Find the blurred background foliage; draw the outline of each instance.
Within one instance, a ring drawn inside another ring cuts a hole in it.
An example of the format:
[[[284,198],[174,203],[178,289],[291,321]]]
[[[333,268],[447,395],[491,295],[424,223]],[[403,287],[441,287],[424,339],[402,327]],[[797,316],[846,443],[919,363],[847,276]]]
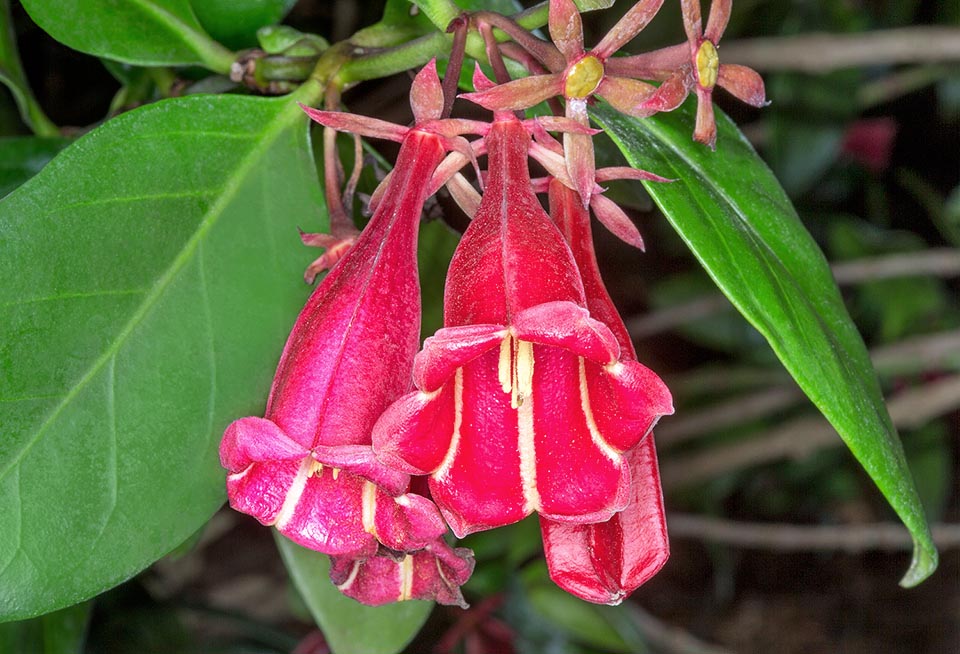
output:
[[[567,595],[548,582],[535,519],[466,539],[480,563],[466,590],[472,610],[437,609],[408,651],[469,654],[635,652],[948,652],[960,642],[958,453],[960,417],[960,65],[931,55],[937,42],[905,27],[958,27],[960,2],[932,0],[738,0],[721,51],[725,61],[748,64],[764,73],[771,106],[757,111],[715,95],[777,175],[827,256],[877,367],[942,555],[941,569],[930,580],[909,592],[895,585],[909,552],[909,538],[833,431],[789,379],[763,339],[726,303],[637,183],[617,185],[610,193],[632,208],[649,248],[643,256],[597,231],[602,270],[645,362],[673,388],[678,412],[656,430],[674,552],[665,569],[621,607],[595,607]],[[0,625],[0,652],[290,652],[320,654],[328,648],[287,579],[269,534],[246,517],[222,510],[200,534],[136,579],[80,606],[22,623]],[[232,88],[228,80],[191,69],[135,68],[79,54],[52,40],[13,1],[12,26],[30,86],[57,130],[31,130],[20,120],[14,96],[0,87],[0,197],[34,174],[71,139],[119,112],[171,95]],[[255,28],[286,15],[285,23],[336,41],[379,19],[382,3],[347,0],[265,1],[263,14],[230,23],[225,2],[208,2],[198,17],[231,48],[253,45]],[[463,220],[442,195],[430,210],[421,257],[428,297],[441,298],[440,280],[456,239],[439,217],[462,230]],[[404,122],[409,75],[361,85],[344,96],[353,111]],[[650,49],[681,40],[678,3],[668,1],[662,13],[627,50]],[[908,53],[894,59],[890,40],[868,44],[858,62],[841,64],[845,38],[885,35]],[[611,10],[585,15],[589,44],[608,29],[631,3],[621,0]],[[425,334],[440,322],[439,303],[427,307]],[[830,35],[815,44],[795,40],[813,32]],[[360,187],[369,192],[377,181],[371,167]],[[598,154],[614,162],[619,156],[611,145]]]

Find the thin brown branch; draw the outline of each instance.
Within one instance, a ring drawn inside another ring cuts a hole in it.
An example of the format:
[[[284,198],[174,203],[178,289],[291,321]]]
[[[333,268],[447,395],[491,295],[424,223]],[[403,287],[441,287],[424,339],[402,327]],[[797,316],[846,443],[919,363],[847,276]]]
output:
[[[835,525],[802,525],[775,523],[750,523],[672,512],[668,517],[669,535],[674,538],[687,538],[747,548],[787,551],[809,551],[822,550],[855,553],[878,550],[889,551],[912,549],[912,540],[910,534],[904,526],[894,523]],[[936,524],[931,526],[934,541],[939,549],[960,549],[960,524]]]
[[[761,389],[763,390],[744,396],[738,396],[728,401],[720,402],[703,409],[685,413],[680,417],[667,420],[657,431],[657,442],[660,447],[668,447],[684,442],[701,435],[766,417],[776,412],[798,404],[803,400],[804,395],[798,388],[788,386]]]
[[[839,34],[819,33],[780,37],[770,37],[724,42],[719,50],[723,61],[746,65],[761,71],[789,70],[816,73],[854,67],[915,63],[947,62],[960,60],[960,28],[937,26],[916,26],[856,34]]]
[[[657,430],[657,440],[661,448],[670,447],[702,435],[767,417],[803,402],[804,394],[796,387],[767,379],[760,390],[739,395],[696,410],[681,413],[679,417],[667,419]],[[960,367],[960,330],[913,338],[871,350],[871,359],[877,371],[883,374],[909,374],[923,371],[935,366],[944,369]],[[716,392],[722,390],[730,391],[731,378],[721,372]]]
[[[824,418],[817,416],[805,416],[786,423],[750,439],[687,456],[665,460],[661,470],[664,487],[676,488],[706,481],[747,467],[785,459],[803,460],[819,450],[840,445],[842,442],[834,429]],[[919,387],[902,391],[891,398],[887,404],[894,425],[901,429],[916,428],[941,415],[960,408],[960,374],[943,378]]]
[[[630,616],[644,636],[653,650],[675,654],[730,654],[729,650],[720,647],[703,641],[684,630],[664,622],[634,604],[624,604],[630,609]]]
[[[960,250],[952,248],[934,248],[921,251],[866,258],[833,264],[831,268],[838,284],[845,285],[896,278],[926,276],[949,278],[960,276]],[[665,308],[643,316],[634,317],[626,321],[628,329],[635,340],[651,336],[730,308],[730,302],[720,294],[708,294],[685,303]]]

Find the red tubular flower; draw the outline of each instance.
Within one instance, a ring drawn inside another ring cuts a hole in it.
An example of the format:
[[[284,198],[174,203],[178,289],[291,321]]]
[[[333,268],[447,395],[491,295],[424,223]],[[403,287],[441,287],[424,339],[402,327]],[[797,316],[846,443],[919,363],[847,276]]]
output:
[[[588,314],[582,281],[568,246],[533,194],[526,161],[530,138],[522,124],[507,114],[499,114],[486,137],[490,173],[481,203],[451,262],[445,294],[445,327],[426,342],[414,365],[414,380],[419,390],[401,398],[386,411],[374,428],[373,439],[376,455],[389,466],[414,474],[429,474],[431,494],[457,536],[516,522],[533,511],[560,522],[584,523],[606,520],[628,504],[630,472],[623,453],[638,443],[660,416],[673,412],[669,392],[656,375],[635,361],[622,361],[616,337],[608,327]]]
[[[617,604],[656,573],[670,556],[653,434],[649,433],[635,448],[625,453],[631,472],[631,489],[628,506],[608,520],[592,524],[568,524],[541,517],[541,526],[545,555],[551,577],[561,588],[585,600],[605,604]],[[611,328],[621,347],[621,359],[635,361],[636,354],[626,329],[611,301],[600,277],[593,248],[589,216],[578,201],[577,194],[554,179],[549,186],[551,213],[571,247],[582,276],[590,312]]]
[[[420,301],[416,261],[416,239],[420,216],[428,191],[426,184],[445,155],[444,136],[416,128],[403,131],[396,168],[382,201],[364,232],[313,293],[293,328],[282,355],[263,417],[238,419],[227,428],[220,447],[221,464],[228,469],[227,486],[231,507],[255,517],[301,545],[335,556],[374,557],[382,544],[398,552],[434,547],[446,528],[437,507],[427,498],[408,492],[409,476],[388,468],[373,458],[370,430],[384,409],[410,387],[410,370],[419,343]],[[428,67],[424,76],[436,76],[435,69]]]
[[[383,548],[373,557],[365,559],[356,559],[349,557],[331,557],[330,579],[346,595],[365,604],[373,606],[412,599],[433,600],[443,604],[468,608],[459,586],[465,583],[472,573],[474,562],[471,550],[464,548],[451,548],[440,538],[421,551],[410,553],[399,553]]]

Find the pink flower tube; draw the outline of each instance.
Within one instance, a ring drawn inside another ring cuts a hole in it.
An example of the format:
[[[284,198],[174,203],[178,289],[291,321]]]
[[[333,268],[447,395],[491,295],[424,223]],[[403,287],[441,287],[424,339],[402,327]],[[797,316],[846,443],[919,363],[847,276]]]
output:
[[[487,184],[477,213],[456,251],[449,270],[445,294],[445,327],[427,340],[413,367],[417,389],[390,406],[374,427],[373,440],[377,457],[389,466],[413,474],[429,474],[431,494],[457,536],[516,522],[534,511],[563,524],[605,521],[628,505],[630,498],[630,466],[623,453],[639,443],[660,416],[672,412],[671,396],[658,376],[634,360],[621,360],[619,343],[610,328],[590,315],[580,275],[569,248],[533,194],[526,162],[530,139],[521,122],[506,114],[499,114],[485,138],[489,159]]]

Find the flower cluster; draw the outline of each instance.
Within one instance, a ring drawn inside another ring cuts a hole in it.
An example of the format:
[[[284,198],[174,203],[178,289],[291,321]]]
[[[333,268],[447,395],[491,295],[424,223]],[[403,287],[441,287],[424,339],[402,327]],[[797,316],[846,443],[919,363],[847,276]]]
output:
[[[549,29],[555,43],[541,40],[500,15],[477,13],[460,22],[490,36],[492,24],[515,38],[504,49],[536,73],[522,79],[489,81],[478,69],[468,99],[494,111],[492,122],[451,119],[433,61],[418,74],[410,91],[415,123],[409,128],[341,112],[303,109],[325,128],[400,142],[395,167],[370,199],[374,214],[363,232],[304,239],[337,252],[311,268],[333,266],[311,296],[293,328],[281,358],[263,417],[244,417],[227,427],[220,450],[231,505],[298,543],[331,556],[331,579],[343,593],[369,605],[414,598],[465,606],[460,587],[473,572],[473,554],[444,540],[448,525],[456,537],[511,524],[537,511],[550,575],[563,589],[592,602],[616,604],[661,568],[669,552],[652,430],[659,417],[673,412],[670,393],[657,375],[641,364],[600,277],[590,230],[591,213],[626,242],[643,247],[639,232],[623,211],[603,195],[601,183],[616,177],[668,181],[639,169],[595,168],[587,108],[595,94],[621,110],[641,117],[676,105],[692,88],[703,105],[717,80],[737,94],[747,76],[717,63],[715,46],[729,13],[729,2],[715,1],[706,32],[700,35],[697,3],[683,2],[692,59],[679,60],[676,48],[635,58],[611,56],[658,12],[662,0],[641,0],[594,50],[584,50],[579,17],[571,0],[551,0]],[[445,184],[472,219],[452,258],[444,290],[444,326],[419,349],[420,299],[416,261],[417,230],[425,200]],[[555,95],[565,100],[564,115],[522,121],[514,112]],[[480,194],[458,170],[486,155]],[[695,138],[712,144],[712,112],[700,111]],[[549,175],[531,180],[528,162],[532,157]],[[487,50],[496,61],[502,49],[490,39]],[[763,102],[762,84],[750,101]],[[536,194],[548,195],[549,214]],[[665,81],[659,88],[637,78]]]

